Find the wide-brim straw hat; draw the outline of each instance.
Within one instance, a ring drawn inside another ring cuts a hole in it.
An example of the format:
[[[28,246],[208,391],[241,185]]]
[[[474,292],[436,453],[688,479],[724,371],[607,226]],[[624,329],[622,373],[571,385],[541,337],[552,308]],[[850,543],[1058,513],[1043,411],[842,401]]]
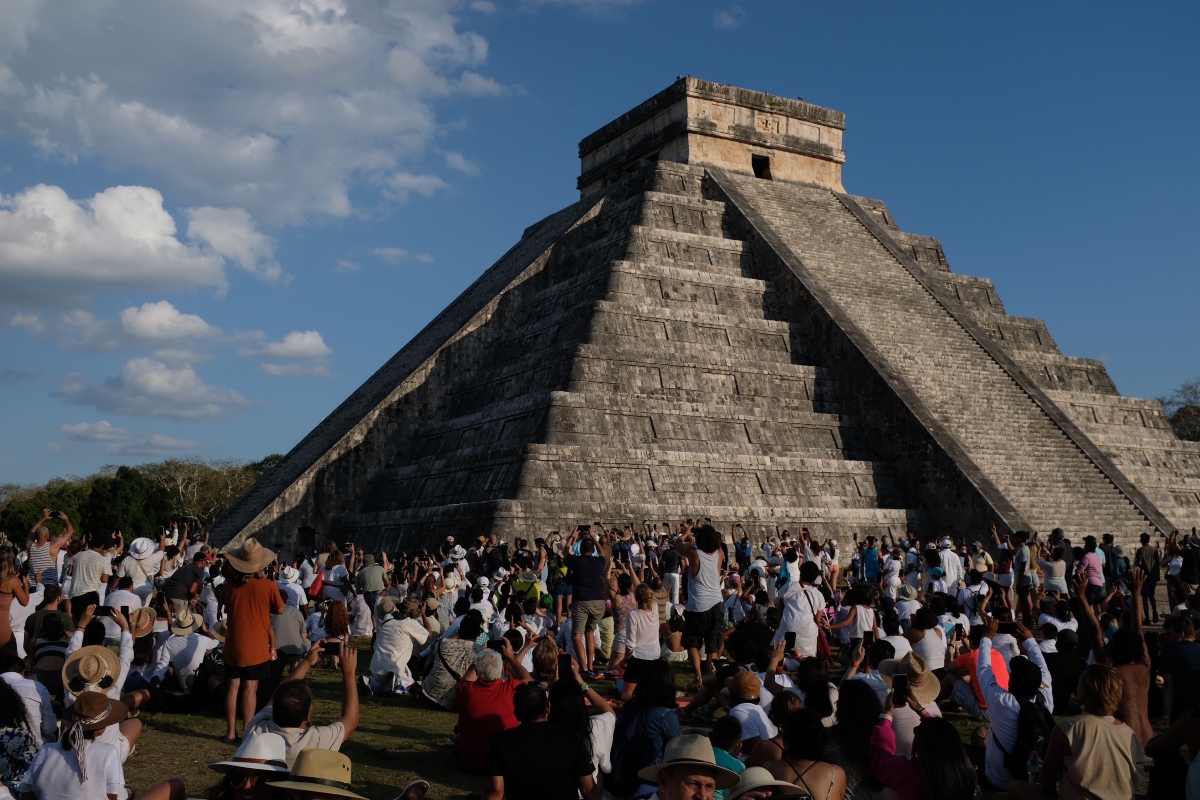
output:
[[[915,653],[910,652],[900,659],[886,659],[880,663],[878,669],[881,678],[887,686],[892,687],[892,677],[898,672],[903,673],[908,679],[912,694],[922,706],[936,701],[941,689],[940,683],[936,675],[931,671],[923,658]],[[901,705],[902,699],[896,702]]]
[[[174,620],[169,629],[171,633],[176,635],[185,636],[200,629],[203,620],[197,615],[187,610],[183,610]]]
[[[766,769],[762,767],[749,767],[743,771],[737,784],[729,792],[726,800],[733,800],[750,791],[767,788],[776,788],[780,790],[774,794],[789,796],[795,796],[807,794],[804,790],[794,784],[778,780]]]
[[[917,599],[918,595],[917,589],[909,584],[902,585],[897,593],[900,599],[909,601]]]
[[[216,772],[227,773],[233,769],[254,770],[276,773],[288,773],[286,761],[286,742],[278,733],[262,732],[250,736],[245,739],[232,759],[210,764],[209,768]]]
[[[211,631],[212,637],[223,644],[226,640],[228,629],[227,619],[224,618],[217,621],[214,625]]]
[[[268,785],[281,789],[292,789],[304,793],[329,795],[367,800],[350,790],[351,782],[351,760],[340,752],[320,749],[305,749],[300,752],[293,764],[286,781],[269,781]]]
[[[72,694],[79,695],[88,692],[105,692],[120,673],[121,668],[119,658],[110,648],[99,645],[89,645],[73,653],[66,661],[62,669],[63,684]],[[103,684],[106,678],[110,679],[108,685]]]
[[[129,616],[130,631],[134,638],[140,638],[152,632],[156,618],[154,610],[146,607],[140,607],[131,610]]]
[[[141,537],[133,540],[129,546],[128,550],[128,554],[136,560],[143,560],[153,553],[156,548],[155,542],[148,538]]]
[[[262,570],[275,560],[275,553],[264,547],[254,538],[247,538],[239,548],[226,554],[229,563],[239,572],[247,574],[253,574]]]
[[[460,560],[466,558],[466,550],[460,545],[456,545],[449,551],[449,558],[456,560]]]
[[[650,783],[657,783],[660,772],[665,769],[682,765],[692,765],[704,767],[715,771],[716,789],[729,789],[738,784],[739,775],[733,771],[717,765],[714,750],[708,738],[701,735],[683,735],[673,739],[666,744],[663,762],[644,768],[637,773],[639,778]]]
[[[104,693],[95,691],[84,691],[76,696],[74,704],[67,710],[72,723],[78,723],[83,731],[96,731],[119,723],[128,716],[128,707],[122,702],[110,699]]]
[[[300,582],[300,575],[299,570],[294,567],[286,566],[280,572],[280,579],[282,582],[295,584]]]

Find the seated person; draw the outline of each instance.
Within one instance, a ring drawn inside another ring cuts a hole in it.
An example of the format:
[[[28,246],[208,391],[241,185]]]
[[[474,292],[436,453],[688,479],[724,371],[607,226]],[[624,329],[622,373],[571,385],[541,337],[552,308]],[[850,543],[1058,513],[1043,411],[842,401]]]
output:
[[[530,675],[515,657],[507,640],[502,638],[497,640],[502,648],[500,652],[490,647],[479,652],[474,663],[456,689],[456,706],[458,710],[458,737],[456,751],[459,763],[465,769],[472,772],[480,772],[487,768],[489,749],[497,733],[519,725],[513,710],[513,692],[525,682],[533,680]],[[513,680],[504,680],[505,664],[520,678]]]

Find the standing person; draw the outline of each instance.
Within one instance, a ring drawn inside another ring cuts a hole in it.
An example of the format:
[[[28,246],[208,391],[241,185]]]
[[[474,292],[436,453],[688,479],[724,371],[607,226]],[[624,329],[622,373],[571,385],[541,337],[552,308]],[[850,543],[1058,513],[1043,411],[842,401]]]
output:
[[[1033,612],[1031,600],[1032,582],[1032,560],[1028,540],[1028,533],[1024,531],[1017,531],[1016,536],[1017,546],[1014,552],[1013,559],[1014,578],[1013,583],[1016,595],[1016,614],[1028,624],[1033,624]]]
[[[1163,640],[1167,646],[1162,649],[1158,669],[1164,678],[1162,716],[1173,724],[1181,714],[1190,712],[1194,716],[1200,716],[1200,644],[1195,641],[1195,627],[1190,619],[1181,615],[1167,617],[1163,625]]]
[[[1093,536],[1087,536],[1084,541],[1085,554],[1077,563],[1076,570],[1080,573],[1086,574],[1087,578],[1085,593],[1086,600],[1094,609],[1099,607],[1105,595],[1103,566],[1100,557],[1097,553],[1097,539]]]
[[[199,598],[206,577],[207,553],[200,551],[193,556],[192,562],[179,568],[168,578],[162,582],[161,589],[163,595],[167,598],[171,612],[172,619],[176,619]]]
[[[647,584],[640,584],[635,591],[636,608],[628,612],[626,624],[627,648],[621,666],[624,670],[623,681],[620,696],[621,702],[629,702],[633,697],[638,683],[648,664],[657,660],[660,655],[659,633],[660,629],[659,616],[653,590]]]
[[[939,543],[939,550],[937,554],[947,587],[951,592],[956,593],[959,587],[959,583],[964,579],[964,568],[960,558],[953,548],[953,542],[948,538],[942,538]]]
[[[60,550],[69,544],[74,534],[74,530],[71,522],[65,513],[44,508],[40,519],[31,529],[27,545],[29,570],[30,574],[41,573],[43,586],[57,586],[61,584],[58,566]],[[51,537],[51,533],[46,524],[51,518],[63,521],[64,531],[56,537]]]
[[[111,537],[106,535],[94,535],[89,542],[88,549],[77,553],[72,560],[69,599],[67,611],[77,620],[87,606],[99,606],[101,601],[101,588],[106,587],[111,577],[111,558],[104,552],[114,546]]]
[[[1141,545],[1135,553],[1133,567],[1142,571],[1145,577],[1142,589],[1143,605],[1143,624],[1158,624],[1159,618],[1156,596],[1157,583],[1161,580],[1161,559],[1157,548],[1150,544],[1151,538],[1150,534],[1143,533],[1140,538]]]
[[[796,649],[801,657],[815,656],[819,634],[819,614],[825,609],[825,598],[815,586],[821,578],[819,566],[814,562],[809,561],[802,564],[799,570],[799,580],[791,582],[780,590],[778,596],[782,615],[779,627],[771,644],[777,644],[784,640],[786,632],[796,633]]]
[[[697,682],[702,681],[704,673],[713,670],[713,662],[722,645],[722,617],[723,599],[720,578],[724,564],[720,535],[715,528],[706,524],[686,534],[675,543],[676,550],[687,559],[689,580],[687,603],[685,607],[685,628],[682,641],[688,651]],[[699,652],[702,646],[705,650],[703,670]]]
[[[596,630],[605,613],[606,579],[608,571],[608,560],[597,553],[596,541],[589,536],[579,541],[579,555],[567,555],[565,561],[568,571],[568,579],[574,590],[574,600],[571,606],[572,634],[576,655],[586,678],[591,678],[595,660],[596,642],[592,632]]]
[[[30,597],[25,581],[18,572],[15,563],[15,551],[10,545],[0,546],[0,654],[18,654],[18,647],[11,623],[11,605],[15,600],[21,607],[29,604]]]
[[[247,728],[255,713],[258,682],[271,678],[270,662],[277,657],[271,615],[281,613],[284,605],[278,586],[264,575],[264,569],[275,560],[275,553],[261,546],[255,538],[247,538],[239,549],[228,554],[226,576],[223,592],[223,602],[228,614],[226,640],[223,655],[227,685],[226,706],[227,731],[225,741],[231,743],[238,741],[236,723],[240,704],[243,720]]]
[[[162,572],[165,565],[166,554],[149,538],[139,537],[129,544],[127,557],[121,561],[116,574],[118,578],[127,577],[131,578],[133,584],[132,591],[140,597],[144,606],[148,603],[155,591],[155,580]]]
[[[385,579],[385,567],[376,563],[375,555],[365,552],[362,556],[363,566],[355,576],[355,584],[369,608],[373,611],[378,598],[386,590]]]

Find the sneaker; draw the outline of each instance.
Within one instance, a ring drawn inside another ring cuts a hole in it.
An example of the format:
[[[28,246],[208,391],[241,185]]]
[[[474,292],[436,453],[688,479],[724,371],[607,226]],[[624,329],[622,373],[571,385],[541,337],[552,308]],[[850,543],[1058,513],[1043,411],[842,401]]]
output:
[[[372,695],[373,693],[371,686],[370,679],[368,675],[360,676],[360,681],[363,688],[368,695]]]

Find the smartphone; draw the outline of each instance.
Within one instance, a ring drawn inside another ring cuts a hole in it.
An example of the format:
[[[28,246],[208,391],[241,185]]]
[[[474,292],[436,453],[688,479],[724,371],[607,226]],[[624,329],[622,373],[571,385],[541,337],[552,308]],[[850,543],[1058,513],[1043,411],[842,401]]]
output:
[[[122,606],[121,611],[122,615],[128,620],[130,615],[130,607],[126,606]]]
[[[1013,636],[1017,635],[1016,623],[1012,622],[1000,622],[998,625],[998,633],[1008,634]]]
[[[875,642],[875,636],[873,631],[866,631],[863,633],[862,646],[865,651],[869,650]]]
[[[580,525],[579,527],[581,535],[582,534],[590,533],[591,525]]]
[[[560,680],[573,674],[573,663],[572,656],[567,653],[561,653],[558,657],[558,673]]]
[[[728,611],[728,619],[730,623],[734,623],[734,608],[729,608]]]
[[[500,653],[503,654],[504,650],[503,645],[503,639],[492,639],[488,641],[487,646],[488,648]]]
[[[966,638],[966,635],[964,627],[960,622],[955,625],[955,633],[958,638]]]
[[[322,652],[323,655],[332,656],[341,656],[342,644],[340,641],[328,641],[323,645]]]
[[[893,676],[892,683],[892,691],[895,704],[902,704],[907,696],[909,687],[908,678],[904,673],[897,673]]]
[[[94,616],[102,616],[111,617],[113,609],[107,606],[97,606],[94,612]]]
[[[786,650],[794,650],[796,646],[796,637],[797,635],[795,631],[788,631],[784,634]]]

